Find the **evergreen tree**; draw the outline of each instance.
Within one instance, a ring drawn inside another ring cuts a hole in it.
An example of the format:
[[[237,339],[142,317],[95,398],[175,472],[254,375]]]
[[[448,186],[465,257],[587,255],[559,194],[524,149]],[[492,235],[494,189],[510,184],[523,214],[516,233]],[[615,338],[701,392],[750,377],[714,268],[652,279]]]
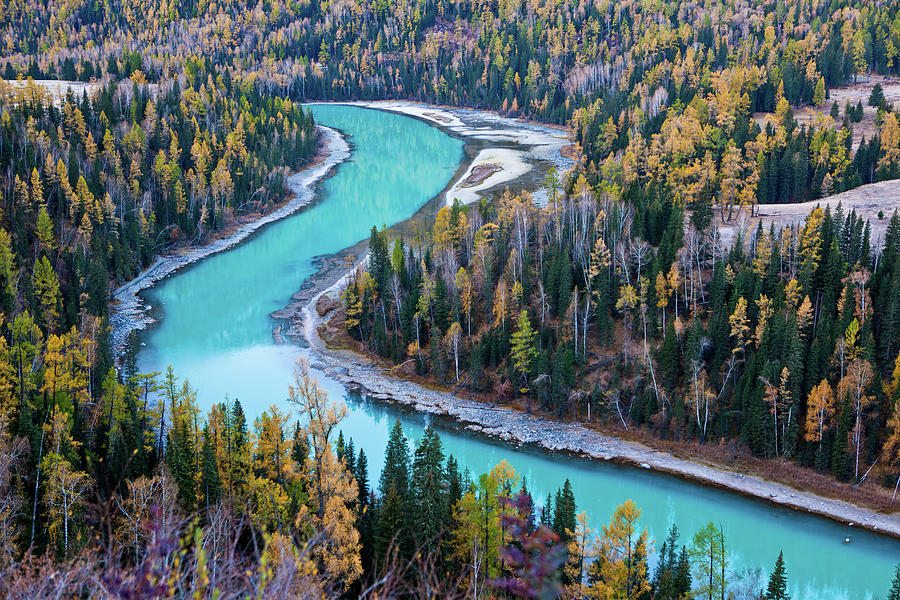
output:
[[[200,503],[203,508],[208,508],[218,501],[221,489],[221,480],[216,461],[215,452],[210,435],[209,427],[205,426],[203,432],[203,443],[201,453],[201,476],[200,487],[201,501]]]
[[[356,462],[356,469],[354,473],[357,483],[359,494],[359,503],[360,507],[365,507],[368,503],[369,493],[368,470],[367,458],[362,448],[360,449],[358,458]]]
[[[447,460],[446,466],[447,488],[447,507],[451,514],[456,504],[462,496],[463,492],[463,484],[456,459],[451,454]]]
[[[540,518],[540,523],[552,529],[553,527],[553,505],[551,493],[548,493],[547,497],[541,509]]]
[[[393,543],[402,556],[409,556],[413,546],[413,532],[411,528],[411,509],[409,480],[410,462],[408,443],[398,418],[391,431],[385,454],[385,464],[380,477],[379,486],[380,501],[378,511],[379,515],[375,544],[375,560],[382,560],[390,547]]]
[[[774,570],[770,576],[767,591],[765,596],[765,600],[791,600],[787,592],[787,584],[786,571],[783,558],[783,552],[779,552],[779,555],[776,561]]]
[[[369,252],[370,257],[369,266],[369,272],[375,283],[379,296],[383,296],[387,288],[387,284],[391,274],[391,262],[388,247],[386,230],[379,231],[377,227],[373,226],[370,233]]]
[[[880,83],[876,83],[873,87],[868,100],[868,105],[872,107],[881,107],[885,102],[885,98],[882,87]]]
[[[678,549],[678,534],[677,527],[673,524],[660,550],[659,559],[651,587],[654,600],[680,600],[688,597],[691,585],[690,564],[686,547],[682,545],[680,553]]]
[[[891,587],[888,593],[887,600],[900,600],[900,563],[898,563],[895,572]]]
[[[571,486],[570,482],[567,478],[563,487],[557,492],[554,506],[553,521],[553,525],[552,529],[565,541],[569,541],[576,530],[576,507],[574,495]]]
[[[439,543],[440,537],[449,526],[450,515],[446,502],[445,490],[446,486],[441,441],[434,429],[428,426],[415,451],[412,469],[412,495],[414,506],[414,535],[418,546],[433,548]]]
[[[240,496],[245,493],[249,485],[250,469],[250,461],[248,433],[246,419],[240,401],[236,399],[232,405],[228,421],[226,434],[229,441],[227,450],[229,470],[228,477],[231,487],[231,492]]]

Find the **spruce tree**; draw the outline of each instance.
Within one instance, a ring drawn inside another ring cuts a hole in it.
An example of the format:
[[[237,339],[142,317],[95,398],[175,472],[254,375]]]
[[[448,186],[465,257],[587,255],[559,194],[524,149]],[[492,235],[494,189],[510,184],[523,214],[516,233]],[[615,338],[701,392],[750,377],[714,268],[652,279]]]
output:
[[[412,490],[411,494],[414,506],[414,534],[419,544],[429,548],[434,548],[449,525],[449,514],[445,494],[446,482],[443,461],[442,441],[430,425],[426,430],[415,451],[412,469]]]
[[[680,555],[676,572],[676,578],[674,589],[677,599],[689,598],[692,586],[691,563],[687,547],[683,545]]]
[[[779,552],[779,555],[776,561],[774,570],[769,578],[768,587],[764,600],[791,600],[787,592],[787,584],[786,571],[783,558],[783,552]]]
[[[674,389],[678,382],[680,352],[679,350],[677,336],[675,330],[673,319],[667,325],[664,339],[658,354],[659,370],[663,385],[670,392]],[[696,323],[700,319],[695,319]]]
[[[549,492],[543,506],[542,507],[540,515],[540,523],[548,527],[552,528],[553,524],[553,508],[552,497]]]
[[[248,449],[248,435],[246,418],[239,400],[235,400],[231,410],[227,426],[227,434],[230,441],[228,447],[229,480],[233,486],[232,493],[241,494],[246,490],[249,483],[250,467],[250,459]]]
[[[447,460],[446,466],[447,490],[447,504],[451,515],[456,504],[461,498],[463,493],[462,480],[459,470],[458,464],[454,457],[450,455]]]
[[[553,525],[552,529],[566,542],[570,540],[576,529],[576,507],[574,495],[571,486],[570,482],[567,478],[563,487],[557,492],[553,520]]]
[[[302,472],[305,468],[305,465],[309,450],[308,442],[304,431],[298,422],[295,427],[291,450],[291,458],[298,470]]]
[[[207,509],[218,501],[221,489],[221,480],[216,462],[215,451],[212,442],[208,425],[203,429],[203,441],[201,453],[201,483],[200,487],[201,501],[202,506]]]
[[[368,471],[367,458],[363,450],[360,449],[354,474],[357,484],[359,496],[359,504],[361,508],[365,507],[368,502],[369,494]]]
[[[894,577],[892,581],[892,584],[887,596],[887,600],[900,600],[900,564],[899,562],[896,568]]]
[[[375,559],[379,560],[385,557],[390,547],[393,543],[402,556],[409,556],[412,550],[412,541],[409,483],[410,460],[408,443],[398,418],[392,428],[386,450],[384,467],[379,482],[380,503],[379,510],[379,518],[375,542]]]
[[[885,102],[885,98],[882,86],[877,82],[873,87],[868,100],[868,105],[872,107],[878,107],[882,106]]]

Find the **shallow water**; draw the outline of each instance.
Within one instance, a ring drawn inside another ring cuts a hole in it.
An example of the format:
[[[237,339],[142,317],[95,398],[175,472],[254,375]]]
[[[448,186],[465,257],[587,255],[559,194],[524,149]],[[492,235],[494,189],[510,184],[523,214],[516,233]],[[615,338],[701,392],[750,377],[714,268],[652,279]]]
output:
[[[314,105],[317,121],[342,131],[353,146],[351,158],[321,185],[318,202],[300,213],[267,227],[237,247],[196,264],[168,278],[144,294],[161,321],[143,335],[142,370],[162,370],[170,363],[197,388],[202,409],[228,396],[240,399],[251,419],[275,402],[284,406],[294,361],[304,352],[291,345],[276,346],[272,340],[273,321],[267,315],[286,305],[291,295],[315,272],[314,257],[335,253],[367,237],[370,226],[402,222],[443,189],[463,159],[463,143],[418,120],[395,114],[347,106]],[[437,423],[446,449],[475,475],[506,458],[524,478],[538,502],[570,478],[580,510],[587,510],[595,529],[607,521],[614,507],[630,497],[644,511],[640,522],[661,545],[670,523],[677,523],[684,540],[708,521],[722,523],[732,555],[732,571],[769,570],[779,551],[783,549],[794,599],[845,600],[884,597],[900,553],[900,543],[835,523],[648,471],[574,459],[501,445]],[[426,417],[399,412],[383,405],[348,396],[349,414],[341,430],[368,454],[371,480],[376,482],[392,420],[400,418],[410,439],[417,439],[427,423]],[[318,374],[334,398],[347,395],[341,385]]]

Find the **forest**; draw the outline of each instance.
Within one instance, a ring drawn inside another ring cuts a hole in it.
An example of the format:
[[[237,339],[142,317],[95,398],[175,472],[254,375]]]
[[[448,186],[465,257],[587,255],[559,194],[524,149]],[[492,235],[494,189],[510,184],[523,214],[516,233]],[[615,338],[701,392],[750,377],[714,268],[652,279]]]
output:
[[[466,598],[477,597],[679,599],[697,597],[720,598],[738,588],[748,598],[787,599],[788,575],[779,552],[764,590],[753,589],[754,578],[731,572],[728,542],[720,526],[712,522],[684,539],[674,524],[658,549],[638,523],[642,510],[629,500],[620,505],[599,532],[589,526],[586,512],[579,512],[569,480],[538,507],[520,475],[504,460],[477,478],[444,453],[440,436],[430,427],[412,449],[398,420],[392,428],[378,482],[369,480],[367,456],[339,431],[346,407],[330,399],[302,360],[297,365],[287,408],[274,404],[249,425],[238,400],[213,406],[201,420],[194,389],[169,369],[164,375],[136,373],[131,360],[124,368],[125,385],[108,378],[104,384],[104,402],[86,445],[75,439],[67,410],[54,406],[47,428],[47,453],[42,459],[46,492],[37,504],[47,520],[46,530],[20,527],[21,515],[32,508],[17,496],[14,480],[27,461],[26,445],[12,439],[7,421],[2,422],[2,459],[0,463],[2,554],[0,587],[7,598],[92,597],[116,598],[223,597],[329,597]],[[17,544],[30,536],[29,545],[45,544],[48,551],[17,558]],[[148,403],[151,392],[158,391],[165,402]],[[647,557],[653,552],[659,557],[651,574]],[[289,410],[295,411],[305,425],[291,422]],[[890,594],[900,589],[900,566]],[[110,532],[99,540],[92,528]],[[91,474],[77,468],[85,463]]]
[[[168,373],[139,373],[136,339],[116,357],[109,329],[111,291],[169,252],[216,239],[239,217],[268,212],[291,196],[286,177],[315,160],[319,139],[305,100],[404,99],[482,109],[570,128],[578,167],[548,176],[549,203],[536,207],[527,193],[501,193],[477,206],[443,208],[428,234],[404,241],[373,227],[369,260],[344,293],[345,331],[361,349],[392,363],[412,365],[409,375],[561,419],[658,440],[726,446],[886,494],[892,505],[900,478],[900,217],[887,210],[884,236],[852,210],[812,208],[802,226],[759,228],[725,246],[718,228],[766,204],[810,201],[900,174],[898,113],[877,84],[863,102],[838,104],[832,90],[900,75],[900,15],[895,2],[571,0],[379,0],[141,1],[13,0],[0,3],[0,515],[0,590],[6,597],[262,597],[322,595],[352,597],[495,597],[652,598],[787,597],[785,563],[774,547],[769,584],[752,590],[726,575],[727,543],[717,524],[653,541],[637,526],[640,508],[625,502],[600,531],[591,531],[569,487],[550,498],[532,498],[519,475],[503,462],[486,474],[462,473],[433,430],[412,447],[397,427],[386,450],[384,472],[370,481],[366,457],[340,435],[341,407],[328,399],[302,364],[290,392],[292,412],[276,405],[248,424],[239,403],[227,401],[202,414],[190,384]],[[44,81],[87,83],[82,93],[53,94]],[[900,600],[900,570],[887,597]]]

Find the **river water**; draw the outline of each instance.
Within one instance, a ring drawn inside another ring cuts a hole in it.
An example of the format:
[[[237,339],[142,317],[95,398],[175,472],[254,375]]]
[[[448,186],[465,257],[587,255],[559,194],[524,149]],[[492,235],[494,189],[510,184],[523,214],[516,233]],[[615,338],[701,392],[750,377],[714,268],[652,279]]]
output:
[[[342,131],[352,146],[351,157],[320,185],[315,205],[265,228],[240,245],[180,271],[143,293],[159,322],[142,334],[141,370],[163,370],[170,364],[196,388],[203,410],[227,397],[240,399],[250,420],[275,402],[284,408],[294,362],[304,351],[292,345],[275,345],[271,334],[275,324],[268,314],[285,306],[292,295],[316,270],[315,258],[338,252],[366,238],[372,225],[391,225],[405,220],[445,187],[463,159],[463,142],[419,120],[396,114],[350,106],[313,105],[316,121]],[[684,541],[709,520],[722,524],[731,553],[731,569],[735,575],[770,570],[780,549],[784,552],[793,599],[846,600],[885,597],[895,565],[900,558],[900,542],[818,518],[652,472],[513,448],[456,429],[449,424],[437,423],[446,450],[474,474],[483,473],[504,458],[525,478],[538,503],[568,478],[572,483],[579,509],[587,511],[593,527],[599,529],[619,503],[631,498],[643,511],[641,523],[660,546],[670,524],[676,522]],[[399,417],[409,438],[418,439],[427,423],[426,417],[403,412],[350,394],[338,383],[317,374],[333,398],[345,397],[350,413],[341,428],[369,458],[371,482],[377,482],[390,425]]]

